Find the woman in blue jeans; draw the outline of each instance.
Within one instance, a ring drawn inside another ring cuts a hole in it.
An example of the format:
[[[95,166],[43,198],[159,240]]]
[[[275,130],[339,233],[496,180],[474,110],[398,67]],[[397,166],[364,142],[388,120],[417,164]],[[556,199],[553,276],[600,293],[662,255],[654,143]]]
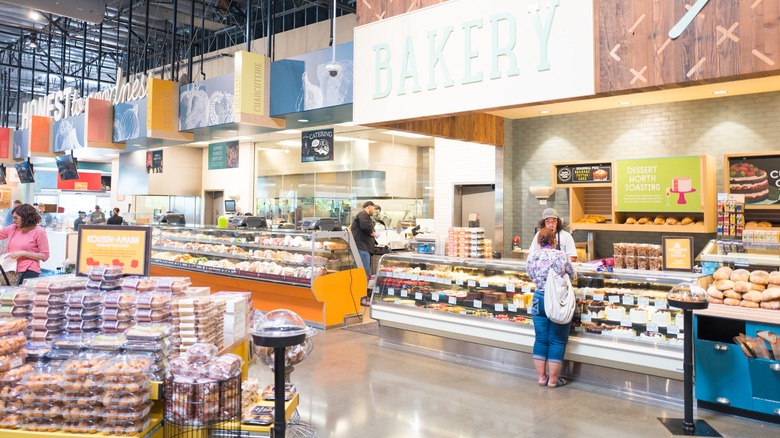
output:
[[[538,239],[539,249],[530,255],[527,262],[527,272],[536,285],[536,289],[533,297],[531,311],[535,334],[535,340],[533,348],[533,357],[539,385],[557,388],[568,383],[559,376],[562,365],[571,324],[558,324],[550,321],[545,314],[544,303],[544,288],[549,270],[553,269],[561,275],[566,274],[574,281],[574,271],[568,256],[560,250],[556,250],[556,236],[554,231],[544,228],[539,232]]]

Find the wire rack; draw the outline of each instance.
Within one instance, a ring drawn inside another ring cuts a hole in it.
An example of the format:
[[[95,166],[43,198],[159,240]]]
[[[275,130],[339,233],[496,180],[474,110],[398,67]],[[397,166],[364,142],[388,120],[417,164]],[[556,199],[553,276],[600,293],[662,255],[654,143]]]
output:
[[[204,429],[209,432],[205,436],[241,436],[241,373],[235,376],[221,381],[214,381],[191,383],[174,381],[171,377],[165,380],[165,418],[164,437],[169,438],[202,438]]]

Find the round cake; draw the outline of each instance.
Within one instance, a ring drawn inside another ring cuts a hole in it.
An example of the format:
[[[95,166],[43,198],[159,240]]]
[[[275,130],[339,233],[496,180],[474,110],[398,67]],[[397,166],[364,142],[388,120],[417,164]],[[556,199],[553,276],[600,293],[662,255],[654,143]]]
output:
[[[635,330],[630,328],[624,327],[619,327],[611,330],[610,332],[613,336],[623,338],[632,338],[638,336]]]
[[[605,308],[605,315],[607,320],[619,321],[626,316],[626,310],[624,307],[617,305],[613,304]]]
[[[652,315],[651,321],[656,324],[660,327],[666,327],[671,324],[671,315],[668,311],[664,310],[660,310]]]
[[[604,309],[605,311],[605,303],[602,301],[592,301],[588,306],[588,315],[592,318],[603,319],[605,316]]]
[[[630,309],[629,314],[632,324],[645,324],[649,321],[648,314],[647,310],[643,307],[638,307]]]
[[[762,201],[768,198],[769,194],[769,184],[767,172],[750,163],[744,162],[738,162],[730,166],[729,171],[729,192],[733,194],[740,194],[745,196],[745,203],[754,203]]]
[[[654,342],[662,341],[666,341],[666,336],[660,333],[645,331],[647,332],[643,332],[640,336],[640,339],[650,340]]]

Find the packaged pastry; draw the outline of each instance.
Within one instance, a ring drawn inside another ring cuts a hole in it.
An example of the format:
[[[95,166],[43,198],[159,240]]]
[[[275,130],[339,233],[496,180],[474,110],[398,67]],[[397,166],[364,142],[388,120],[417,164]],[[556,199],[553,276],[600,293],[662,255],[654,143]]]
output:
[[[647,270],[648,268],[648,257],[644,256],[637,256],[636,259],[636,268],[642,270]]]
[[[182,292],[187,289],[191,283],[189,277],[157,277],[157,291],[162,292],[173,292],[178,293]]]
[[[31,315],[34,305],[29,303],[28,305],[16,305],[12,306],[12,308],[10,316],[15,317],[23,317],[25,318]]]
[[[103,371],[103,376],[130,376],[137,377],[142,376],[148,372],[153,362],[148,357],[140,355],[123,355],[116,357],[108,363],[106,367]]]
[[[100,283],[99,291],[103,292],[120,291],[121,289],[121,281],[109,281],[105,280]]]
[[[67,319],[63,317],[52,317],[47,319],[43,319],[37,318],[33,319],[32,326],[33,330],[43,331],[47,330],[52,331],[60,331],[64,329],[67,324]]]
[[[240,356],[233,354],[226,354],[215,358],[208,362],[206,366],[206,376],[217,380],[224,380],[234,376],[240,373],[243,362]]]
[[[90,332],[94,332],[98,330],[101,326],[102,322],[100,319],[93,319],[89,320],[74,320],[68,321],[66,326],[66,330],[71,333]]]
[[[135,321],[132,318],[127,320],[103,320],[100,326],[100,330],[105,333],[112,334],[124,333],[127,329],[133,325]]]
[[[119,420],[115,421],[111,420],[104,420],[97,429],[102,433],[109,435],[121,435],[134,436],[139,435],[150,426],[150,421],[147,417],[144,421],[129,421]]]
[[[151,352],[166,354],[170,350],[171,342],[168,337],[163,339],[153,340],[140,340],[136,339],[128,341],[125,347],[128,351]]]
[[[146,308],[158,309],[161,308],[169,308],[171,304],[171,297],[169,293],[143,293],[138,295],[136,303],[139,309]]]
[[[25,376],[29,373],[33,372],[34,370],[33,366],[29,364],[23,364],[21,366],[2,373],[0,373],[0,385],[15,385],[22,381]]]
[[[61,397],[60,392],[52,390],[28,390],[23,390],[20,396],[21,401],[26,405],[30,405],[44,403],[49,404],[54,403],[58,403]]]
[[[106,294],[104,298],[104,306],[107,308],[127,308],[135,305],[136,298],[136,294],[129,292],[112,292]]]
[[[63,294],[56,294],[48,292],[46,293],[36,292],[33,298],[33,303],[37,306],[41,306],[52,305],[50,306],[64,305],[67,299],[67,295]]]
[[[632,255],[626,255],[624,259],[626,269],[635,269],[636,267],[636,256]]]
[[[33,303],[34,291],[33,289],[22,287],[3,287],[0,296],[0,302],[5,305],[27,305]]]
[[[639,257],[646,257],[648,254],[648,245],[644,244],[637,244],[635,245],[636,249],[636,256]],[[641,269],[643,268],[638,268]]]
[[[158,323],[146,324],[140,323],[132,326],[127,330],[126,335],[128,340],[158,340],[170,336],[173,331],[171,324],[162,324]]]
[[[74,420],[72,421],[66,421],[62,423],[61,428],[64,432],[86,434],[94,434],[98,432],[98,424],[96,421],[88,420]]]
[[[169,308],[160,308],[156,309],[148,308],[139,308],[136,312],[136,319],[140,322],[153,322],[164,321],[170,319],[171,313]]]
[[[105,267],[93,267],[88,275],[91,280],[102,280],[113,281],[121,279],[123,275],[121,266],[107,266]]]
[[[72,350],[80,350],[88,347],[93,339],[94,335],[86,334],[64,334],[54,339],[52,346],[57,349]]]
[[[148,386],[146,389],[137,393],[126,393],[106,392],[102,397],[101,402],[104,407],[110,407],[114,406],[119,407],[139,407],[145,404],[150,398],[150,392]]]
[[[127,341],[125,336],[122,334],[102,334],[94,337],[90,344],[90,348],[103,351],[116,351],[123,347]]]
[[[15,353],[23,349],[27,342],[26,337],[22,334],[15,334],[0,338],[0,356]]]
[[[143,277],[127,277],[122,280],[121,285],[121,290],[130,290],[140,292],[146,292],[155,291],[157,283],[157,278]]]
[[[652,257],[657,257],[661,256],[661,253],[662,249],[661,245],[648,245],[648,251],[647,256]]]
[[[625,254],[627,257],[630,256],[636,256],[637,249],[637,245],[632,243],[626,243],[625,246]]]
[[[99,318],[103,309],[99,305],[94,307],[69,307],[66,313],[67,319],[72,321],[93,320]]]
[[[134,306],[127,307],[118,308],[114,307],[107,307],[103,309],[101,313],[102,319],[107,320],[125,320],[132,319],[136,311]]]
[[[25,430],[36,432],[55,432],[61,429],[61,424],[56,418],[44,417],[39,417],[33,418],[25,416],[27,417],[24,424],[22,426]]]
[[[25,389],[24,385],[9,385],[7,386],[0,387],[0,400],[7,401],[18,401]]]
[[[659,271],[662,270],[662,258],[661,256],[658,256],[654,257],[648,257],[648,269],[653,270]]]
[[[0,428],[7,429],[17,429],[21,427],[25,418],[20,414],[11,414],[9,415],[0,416]]]
[[[111,376],[107,376],[100,385],[103,390],[115,392],[128,392],[137,393],[141,391],[148,390],[150,387],[150,377],[146,374],[139,376],[129,375],[125,376],[119,375]]]
[[[275,400],[275,386],[272,384],[264,388],[262,392],[263,399],[268,400]],[[294,384],[286,383],[285,386],[285,400],[290,401],[297,392],[297,389]]]
[[[615,256],[614,257],[614,263],[613,267],[618,269],[626,267],[625,266],[625,256],[621,255],[617,255]]]
[[[61,335],[65,333],[64,329],[59,330],[34,330],[30,333],[29,338],[31,341],[40,342],[47,342],[52,341]]]
[[[70,376],[95,377],[102,375],[106,366],[107,366],[112,357],[110,354],[102,353],[98,353],[86,352],[66,361],[63,365],[62,369],[63,373]]]
[[[95,404],[89,407],[70,405],[63,405],[61,412],[62,417],[66,420],[74,421],[85,420],[90,421],[98,419],[100,415],[99,411],[95,409]]]
[[[49,354],[51,351],[51,347],[49,343],[45,342],[28,342],[24,348],[26,355],[26,359],[28,362],[43,361],[49,359]]]
[[[101,414],[102,418],[108,421],[126,421],[136,423],[145,419],[149,414],[153,405],[153,402],[148,402],[137,408],[109,407],[104,409]]]
[[[75,293],[69,295],[67,301],[67,305],[71,308],[93,308],[100,305],[103,300],[103,295],[99,293],[89,292],[84,291]]]
[[[618,256],[623,256],[625,253],[625,244],[621,243],[614,243],[613,246],[613,256],[617,257]]]
[[[68,307],[63,304],[55,305],[48,305],[46,304],[42,305],[36,304],[33,308],[31,313],[32,317],[45,319],[52,318],[64,317],[66,313]]]

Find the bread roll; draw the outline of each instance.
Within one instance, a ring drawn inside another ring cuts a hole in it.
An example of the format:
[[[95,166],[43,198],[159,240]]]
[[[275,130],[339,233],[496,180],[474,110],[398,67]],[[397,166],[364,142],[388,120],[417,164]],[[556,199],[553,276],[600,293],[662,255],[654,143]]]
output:
[[[718,280],[714,283],[716,288],[719,290],[729,290],[734,288],[734,282],[730,280],[724,279],[722,280]]]
[[[681,222],[682,225],[689,225],[693,223],[695,223],[694,222],[693,218],[689,217],[684,217]]]
[[[713,286],[710,286],[707,291],[707,294],[711,297],[715,298],[720,299],[722,300],[724,297],[723,292],[719,290]]]
[[[745,229],[749,229],[758,227],[758,222],[754,221],[750,221],[745,224]]]
[[[653,223],[656,225],[664,225],[666,221],[666,219],[665,218],[661,216],[657,216],[654,220]]]
[[[750,273],[750,272],[744,269],[738,269],[733,271],[730,279],[733,281],[749,281]]]
[[[708,297],[708,301],[711,303],[716,304],[723,304],[724,302],[723,300],[711,297]]]
[[[734,284],[733,290],[736,292],[741,293],[745,293],[750,291],[751,285],[752,284],[747,281],[735,281]]]
[[[740,304],[741,307],[752,308],[759,308],[760,306],[760,304],[759,303],[747,300],[743,300]]]
[[[766,289],[766,286],[764,285],[753,283],[749,283],[750,285],[750,291],[762,291]]]
[[[730,277],[733,271],[731,268],[727,267],[722,267],[718,269],[717,269],[713,275],[714,280],[726,280],[730,279]]]
[[[625,224],[636,224],[637,221],[636,218],[632,217],[628,217],[625,222]]]
[[[726,298],[723,300],[725,305],[734,306],[740,306],[741,300],[738,299]]]
[[[676,225],[678,224],[678,220],[677,219],[673,217],[670,217],[666,219],[665,223],[668,225]]]
[[[758,222],[758,227],[761,228],[771,228],[772,226],[773,225],[769,222],[765,221],[760,221],[762,222]]]
[[[743,300],[752,301],[758,303],[762,302],[761,296],[761,292],[757,291],[750,291],[750,292],[743,294],[742,297]]]
[[[780,301],[767,301],[769,302],[764,302],[760,303],[760,307],[765,309],[774,310],[780,310]]]
[[[749,281],[754,284],[765,285],[769,283],[768,279],[769,277],[769,272],[762,270],[755,270],[750,273]]]
[[[742,299],[742,294],[734,291],[735,290],[725,290],[727,291],[723,291],[723,297],[728,298],[740,300]]]
[[[776,300],[780,300],[780,288],[769,288],[762,292],[761,293],[761,301],[766,302]]]
[[[769,273],[768,279],[768,283],[771,284],[780,285],[780,271],[773,271]]]
[[[649,217],[642,217],[636,222],[641,225],[649,223],[650,221]]]

